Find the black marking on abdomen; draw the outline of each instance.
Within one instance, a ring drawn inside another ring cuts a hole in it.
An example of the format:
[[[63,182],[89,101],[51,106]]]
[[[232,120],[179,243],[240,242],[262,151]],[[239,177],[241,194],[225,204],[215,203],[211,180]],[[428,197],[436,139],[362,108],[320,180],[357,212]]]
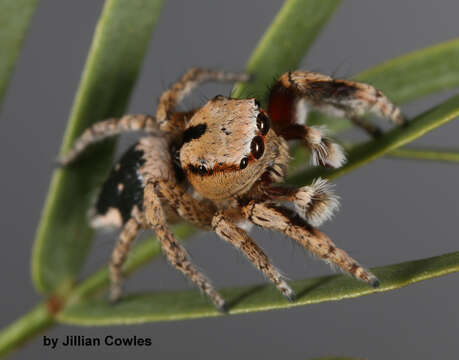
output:
[[[120,211],[124,224],[131,218],[132,210],[136,204],[140,210],[143,210],[143,198],[144,186],[139,176],[138,169],[145,163],[144,152],[136,149],[137,143],[124,153],[120,160],[112,169],[109,176],[103,185],[96,204],[96,213],[103,216],[109,209],[114,207]]]

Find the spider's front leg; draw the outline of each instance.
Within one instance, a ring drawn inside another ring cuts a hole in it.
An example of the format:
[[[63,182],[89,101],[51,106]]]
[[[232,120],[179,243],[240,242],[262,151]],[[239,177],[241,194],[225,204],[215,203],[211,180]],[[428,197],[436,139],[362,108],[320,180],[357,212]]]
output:
[[[269,203],[261,203],[252,200],[242,208],[242,213],[245,218],[257,225],[270,229],[279,231],[294,239],[302,246],[326,262],[330,262],[338,267],[342,270],[367,283],[374,287],[378,287],[380,283],[376,276],[368,270],[364,268],[355,260],[348,255],[345,251],[340,249],[323,233],[314,228],[305,221],[293,211],[284,207]]]
[[[277,269],[271,264],[269,259],[260,247],[249,237],[247,233],[232,222],[231,217],[221,211],[220,213],[216,214],[212,221],[212,228],[220,237],[242,251],[249,261],[250,261],[268,278],[289,301],[295,301],[295,292],[291,289]]]
[[[303,139],[312,150],[320,151],[321,146],[325,154],[317,154],[318,162],[332,166],[339,165],[338,160],[327,160],[326,152],[330,147],[330,142],[326,139],[325,144],[320,145],[320,139],[324,137],[323,131],[319,128],[300,125],[305,120],[307,108],[311,108],[315,110],[335,116],[348,118],[371,135],[376,136],[381,134],[381,130],[363,117],[366,113],[372,113],[380,117],[384,117],[397,124],[401,124],[405,122],[399,108],[392,103],[383,93],[372,86],[367,84],[345,80],[334,79],[328,76],[312,72],[295,71],[283,74],[270,90],[268,112],[278,133],[289,139]]]
[[[101,141],[107,138],[122,134],[127,132],[142,131],[149,133],[159,132],[159,128],[154,117],[142,114],[131,114],[120,117],[122,118],[113,118],[98,122],[85,130],[76,140],[69,151],[58,159],[60,165],[65,166],[74,161],[82,152],[86,150],[88,146]]]
[[[198,271],[192,263],[185,249],[178,243],[166,222],[166,217],[159,197],[157,193],[156,184],[150,182],[146,184],[144,191],[144,207],[145,219],[148,226],[153,229],[169,262],[178,270],[200,288],[203,292],[207,294],[217,308],[221,311],[226,311],[225,302],[221,296],[214,288],[206,277]]]

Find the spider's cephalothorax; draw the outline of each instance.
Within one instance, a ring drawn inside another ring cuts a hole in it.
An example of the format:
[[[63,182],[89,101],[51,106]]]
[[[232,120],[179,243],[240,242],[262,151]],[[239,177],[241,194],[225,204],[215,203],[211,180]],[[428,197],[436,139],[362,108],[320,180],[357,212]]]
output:
[[[294,300],[294,293],[264,252],[243,229],[243,224],[250,223],[281,232],[292,238],[315,255],[376,288],[380,284],[375,276],[333,243],[327,236],[315,228],[331,216],[339,204],[327,181],[319,178],[311,184],[298,188],[279,185],[286,177],[289,157],[287,140],[300,140],[312,151],[312,164],[339,168],[345,161],[342,148],[326,136],[323,128],[304,125],[306,107],[348,118],[374,136],[380,133],[379,129],[362,118],[368,111],[387,118],[396,123],[404,122],[399,110],[379,91],[369,85],[343,80],[336,80],[320,74],[308,72],[290,72],[281,76],[271,89],[266,110],[254,98],[240,100],[217,96],[201,108],[185,112],[175,111],[176,105],[196,86],[206,81],[248,81],[247,75],[193,68],[161,96],[155,118],[147,115],[130,115],[97,123],[83,133],[69,152],[60,159],[63,165],[69,164],[89,145],[104,138],[129,131],[143,131],[148,133],[128,150],[114,167],[102,188],[92,214],[92,226],[123,228],[110,261],[111,299],[116,301],[121,295],[121,269],[132,243],[140,230],[146,228],[154,230],[170,263],[186,276],[208,295],[218,309],[225,310],[225,301],[193,264],[185,250],[176,240],[168,225],[181,218],[205,230],[212,230],[239,249],[289,300]],[[295,210],[282,206],[281,202],[293,202]]]
[[[187,178],[195,190],[204,197],[216,201],[230,199],[248,192],[264,173],[269,172],[280,181],[285,176],[288,158],[288,148],[285,140],[277,136],[275,132],[270,129],[270,122],[267,114],[260,107],[255,99],[238,100],[217,96],[194,114],[186,127],[180,152],[180,160],[182,168],[187,173]]]

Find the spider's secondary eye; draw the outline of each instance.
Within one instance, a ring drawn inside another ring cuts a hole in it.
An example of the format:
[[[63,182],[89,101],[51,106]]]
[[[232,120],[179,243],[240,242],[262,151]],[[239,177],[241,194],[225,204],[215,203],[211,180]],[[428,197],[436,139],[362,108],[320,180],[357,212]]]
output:
[[[251,151],[254,157],[257,159],[261,158],[264,152],[264,144],[263,139],[261,136],[257,136],[255,137],[254,137],[251,143]]]
[[[268,118],[265,114],[260,112],[257,117],[257,128],[261,131],[262,135],[266,135],[270,128],[270,123]]]
[[[243,169],[247,167],[248,163],[248,159],[249,158],[245,157],[241,160],[240,165],[240,169]]]
[[[207,172],[207,170],[205,166],[203,165],[199,165],[198,170],[198,172],[202,175],[206,174]]]

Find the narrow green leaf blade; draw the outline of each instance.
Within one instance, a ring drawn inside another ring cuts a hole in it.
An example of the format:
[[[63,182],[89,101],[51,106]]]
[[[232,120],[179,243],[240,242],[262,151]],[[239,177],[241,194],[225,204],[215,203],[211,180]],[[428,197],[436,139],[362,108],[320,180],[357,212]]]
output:
[[[232,96],[237,98],[255,96],[262,97],[268,86],[272,84],[273,80],[283,72],[296,69],[301,60],[329,18],[340,4],[340,0],[287,0],[268,29],[263,36],[248,62],[246,71],[256,77],[254,82],[237,84],[233,92]]]
[[[410,146],[396,149],[389,152],[386,156],[397,158],[417,160],[427,160],[441,162],[459,163],[459,149],[438,149],[415,147]]]
[[[354,147],[349,153],[346,165],[338,169],[331,170],[319,167],[300,172],[289,179],[288,182],[297,185],[306,184],[319,176],[323,177],[334,178],[343,175],[356,168],[364,165],[384,155],[393,150],[410,142],[441,125],[459,116],[459,95],[453,97],[441,104],[411,120],[407,125],[395,128],[385,134],[379,138]]]
[[[397,289],[417,282],[441,276],[459,271],[459,251],[435,257],[376,268],[372,270],[382,282],[380,288],[374,289],[363,283],[344,275],[329,276],[292,282],[292,286],[296,291],[299,299],[294,303],[288,303],[272,285],[264,285],[227,289],[220,291],[230,303],[230,313],[234,314],[268,310],[313,304],[328,301],[334,301]],[[216,316],[220,314],[198,290],[154,293],[130,295],[126,297],[116,305],[110,305],[104,298],[89,299],[69,306],[57,315],[57,320],[64,323],[78,325],[98,325],[131,324],[158,321],[166,321]]]
[[[24,315],[13,323],[6,327],[0,331],[0,357],[2,357],[6,354],[22,344],[29,339],[33,337],[47,328],[54,324],[54,320],[46,304],[38,305],[28,313]]]
[[[355,77],[356,80],[373,84],[388,95],[391,99],[397,103],[406,103],[419,97],[457,87],[459,86],[459,38],[422,49],[385,62],[379,65],[361,73]]]
[[[139,0],[133,1],[107,0],[97,26],[80,85],[71,114],[61,151],[66,152],[79,134],[91,124],[108,117],[121,115],[124,111],[151,38],[152,32],[162,4],[162,0]],[[90,161],[86,159],[64,170],[57,170],[53,176],[48,196],[36,237],[32,261],[32,276],[38,291],[49,292],[59,287],[63,292],[71,285],[88,252],[92,231],[88,228],[86,215],[94,187],[107,171],[113,148],[113,141],[99,146],[91,154]]]
[[[22,44],[32,16],[35,10],[37,4],[37,0],[0,0],[0,47],[1,51],[0,60],[0,106],[6,91],[8,84],[13,72],[15,63],[21,49]]]

